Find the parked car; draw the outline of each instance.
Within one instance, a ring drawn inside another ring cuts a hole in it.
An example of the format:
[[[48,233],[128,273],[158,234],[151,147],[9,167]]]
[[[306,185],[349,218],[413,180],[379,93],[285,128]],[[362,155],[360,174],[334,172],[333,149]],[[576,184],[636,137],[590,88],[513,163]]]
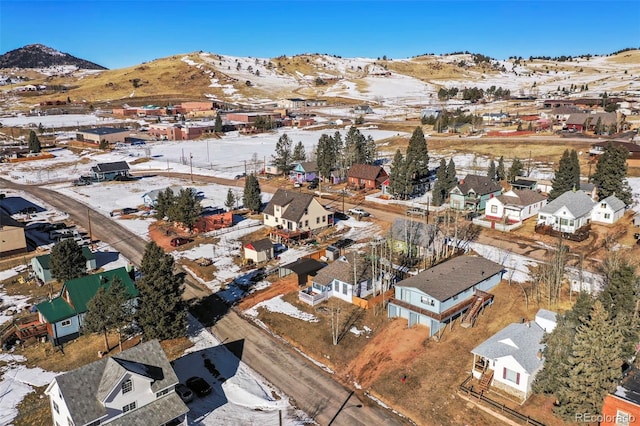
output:
[[[307,187],[309,189],[317,189],[319,185],[318,186],[318,182],[313,181],[309,183]]]
[[[137,180],[137,178],[133,176],[127,175],[117,175],[116,177],[115,175],[114,181],[133,181]]]
[[[349,238],[345,238],[337,241],[333,244],[333,246],[340,249],[341,248],[345,248],[351,246],[355,241]]]
[[[187,387],[193,391],[197,396],[201,397],[205,396],[211,393],[212,389],[210,385],[201,377],[194,376],[194,377],[189,378],[186,382]]]
[[[73,185],[76,186],[86,186],[91,184],[91,181],[83,179],[80,179],[73,181]]]
[[[131,214],[136,213],[139,211],[137,208],[124,208],[121,210],[121,214],[123,215],[127,215]]]
[[[364,217],[366,217],[370,216],[370,213],[360,208],[352,208],[347,211],[352,214]]]
[[[335,212],[334,214],[334,218],[340,220],[349,220],[350,218],[348,215],[342,212]]]
[[[183,402],[187,403],[192,401],[194,396],[192,391],[188,387],[181,383],[178,383],[175,387],[176,392],[182,400]]]
[[[242,178],[246,177],[246,173],[242,173],[237,175],[233,178],[237,180]]]
[[[173,247],[176,247],[181,246],[190,242],[192,242],[192,239],[181,237],[175,237],[170,241],[170,245]]]

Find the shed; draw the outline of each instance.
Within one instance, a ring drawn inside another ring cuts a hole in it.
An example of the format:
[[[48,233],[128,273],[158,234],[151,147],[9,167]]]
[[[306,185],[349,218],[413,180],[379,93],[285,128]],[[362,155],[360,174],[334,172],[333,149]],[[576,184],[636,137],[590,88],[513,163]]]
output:
[[[293,273],[298,276],[298,285],[306,285],[309,276],[314,276],[318,271],[327,265],[312,258],[300,258],[293,262],[282,266],[279,268],[279,275],[281,278],[289,275]]]
[[[50,254],[37,256],[31,259],[31,266],[36,276],[41,282],[46,283],[52,282],[54,279],[52,276],[49,264],[50,264]],[[87,247],[82,247],[82,253],[86,261],[86,267],[87,271],[95,270],[97,267],[95,254]]]
[[[266,238],[247,243],[244,247],[244,258],[247,260],[251,260],[255,263],[266,262],[274,257],[274,249],[273,244],[270,239]]]

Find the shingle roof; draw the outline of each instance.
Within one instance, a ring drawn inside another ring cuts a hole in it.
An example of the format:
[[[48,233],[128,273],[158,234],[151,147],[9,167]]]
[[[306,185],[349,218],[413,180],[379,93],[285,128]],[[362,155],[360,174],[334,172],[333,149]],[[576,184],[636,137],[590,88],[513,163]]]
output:
[[[395,287],[408,287],[415,288],[442,302],[472,287],[482,281],[497,274],[501,274],[504,268],[498,264],[479,256],[460,256],[446,261],[409,278],[397,283]]]
[[[306,208],[308,208],[314,198],[312,194],[303,193],[295,191],[290,191],[283,189],[278,189],[271,199],[264,211],[264,214],[274,215],[274,206],[280,206],[283,210],[281,217],[291,221],[298,222],[303,215]]]
[[[82,130],[81,133],[85,133],[99,135],[104,135],[118,133],[127,132],[128,130],[129,129],[115,128],[100,127],[102,128],[98,128]]]
[[[511,205],[521,207],[525,207],[537,203],[546,199],[546,197],[539,193],[535,191],[528,189],[515,189],[496,197],[505,205]]]
[[[379,166],[364,164],[353,164],[349,169],[347,173],[347,177],[352,177],[360,179],[371,180],[377,180],[382,173],[382,178],[386,177],[386,172],[384,172],[383,168]]]
[[[270,239],[266,238],[255,241],[253,241],[247,244],[246,247],[252,249],[257,252],[262,252],[271,250],[273,248],[273,244]]]
[[[308,258],[300,258],[295,261],[291,263],[282,266],[281,268],[290,270],[299,275],[313,273],[318,271],[326,266],[326,265],[314,259]]]
[[[584,216],[593,210],[594,202],[589,195],[582,191],[567,191],[549,203],[540,210],[541,213],[552,214],[556,213],[559,210],[564,207],[576,218]]]
[[[314,161],[310,161],[308,162],[302,162],[298,163],[301,168],[306,172],[312,172],[317,171],[317,163]]]
[[[614,211],[618,211],[623,209],[627,206],[624,202],[613,195],[611,195],[600,202],[602,202],[607,203],[611,208]]]
[[[435,237],[437,230],[434,225],[425,224],[424,222],[414,221],[408,219],[398,218],[394,220],[391,230],[391,236],[395,241],[410,242],[421,247],[429,247],[432,243]]]
[[[372,279],[371,262],[364,259],[357,252],[351,252],[346,255],[341,257],[324,268],[319,271],[317,275],[313,279],[313,281],[322,285],[327,285],[335,279],[348,284],[354,284],[354,274],[358,283]],[[356,262],[354,269],[354,257]]]
[[[128,361],[153,367],[162,371],[162,378],[157,377],[150,387],[155,391],[166,388],[178,383],[178,379],[169,362],[162,348],[157,340],[152,340],[140,344],[117,355],[112,358],[104,358],[79,368],[60,375],[54,378],[58,385],[73,420],[75,424],[85,424],[95,420],[107,414],[107,410],[99,401],[98,393],[101,387],[107,387],[102,381],[109,381],[114,387],[118,383],[113,381],[114,366],[131,365],[131,363],[122,363],[122,361]],[[172,400],[161,398],[156,401],[163,401],[159,404],[153,404],[159,417],[174,416],[167,419],[170,420],[186,412],[181,410],[188,410],[184,403],[178,405]],[[150,418],[145,422],[126,422],[120,424],[131,424],[148,425]],[[128,369],[123,369],[122,372],[139,373]],[[135,419],[128,414],[121,419]],[[167,396],[176,394],[171,392]],[[132,414],[140,410],[135,410]],[[118,379],[122,378],[121,374]]]
[[[180,416],[189,412],[189,408],[185,404],[175,392],[171,392],[165,396],[156,400],[149,404],[130,412],[123,416],[109,423],[110,426],[140,426],[161,425],[166,424],[170,421]]]
[[[162,192],[166,191],[166,189],[170,189],[175,196],[178,196],[183,187],[178,185],[173,185],[163,189],[155,189],[150,191],[143,194],[142,197],[148,197],[154,203],[157,199],[158,195]]]
[[[535,322],[528,323],[513,323],[507,326],[470,351],[474,354],[493,360],[509,356],[513,357],[522,367],[526,372],[530,374],[534,373],[543,366],[543,360],[537,357],[538,351],[544,350],[544,345],[540,343],[544,334],[544,330]]]
[[[114,172],[126,170],[130,170],[129,166],[128,166],[127,162],[123,161],[117,161],[119,162],[104,163],[100,163],[93,167],[92,166],[92,170],[99,172]]]
[[[484,176],[469,174],[463,179],[459,182],[457,186],[464,195],[468,194],[471,190],[479,195],[484,195],[503,190],[502,188],[497,182],[493,181],[486,176]]]

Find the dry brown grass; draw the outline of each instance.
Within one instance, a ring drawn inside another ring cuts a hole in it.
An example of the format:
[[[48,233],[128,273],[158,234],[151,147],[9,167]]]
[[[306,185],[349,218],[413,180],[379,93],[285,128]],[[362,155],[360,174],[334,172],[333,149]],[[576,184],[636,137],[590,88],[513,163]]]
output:
[[[640,66],[640,50],[631,50],[614,55],[608,58],[608,62],[612,62],[618,64],[626,64]]]
[[[16,426],[30,426],[51,424],[52,419],[52,415],[50,407],[49,398],[44,393],[47,386],[43,386],[39,387],[34,387],[34,392],[27,394],[25,398],[16,407],[18,411],[18,415],[12,423]]]

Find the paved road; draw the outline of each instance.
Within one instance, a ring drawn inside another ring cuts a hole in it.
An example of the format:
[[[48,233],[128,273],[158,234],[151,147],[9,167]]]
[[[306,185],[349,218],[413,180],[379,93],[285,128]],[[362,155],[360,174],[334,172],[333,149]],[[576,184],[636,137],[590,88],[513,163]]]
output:
[[[404,425],[409,423],[365,397],[361,399],[356,394],[345,388],[332,379],[330,375],[317,367],[292,350],[283,348],[281,343],[246,321],[232,310],[212,327],[213,333],[222,341],[233,341],[244,339],[242,360],[293,399],[296,406],[312,417],[321,425]],[[344,409],[340,407],[346,402]]]

